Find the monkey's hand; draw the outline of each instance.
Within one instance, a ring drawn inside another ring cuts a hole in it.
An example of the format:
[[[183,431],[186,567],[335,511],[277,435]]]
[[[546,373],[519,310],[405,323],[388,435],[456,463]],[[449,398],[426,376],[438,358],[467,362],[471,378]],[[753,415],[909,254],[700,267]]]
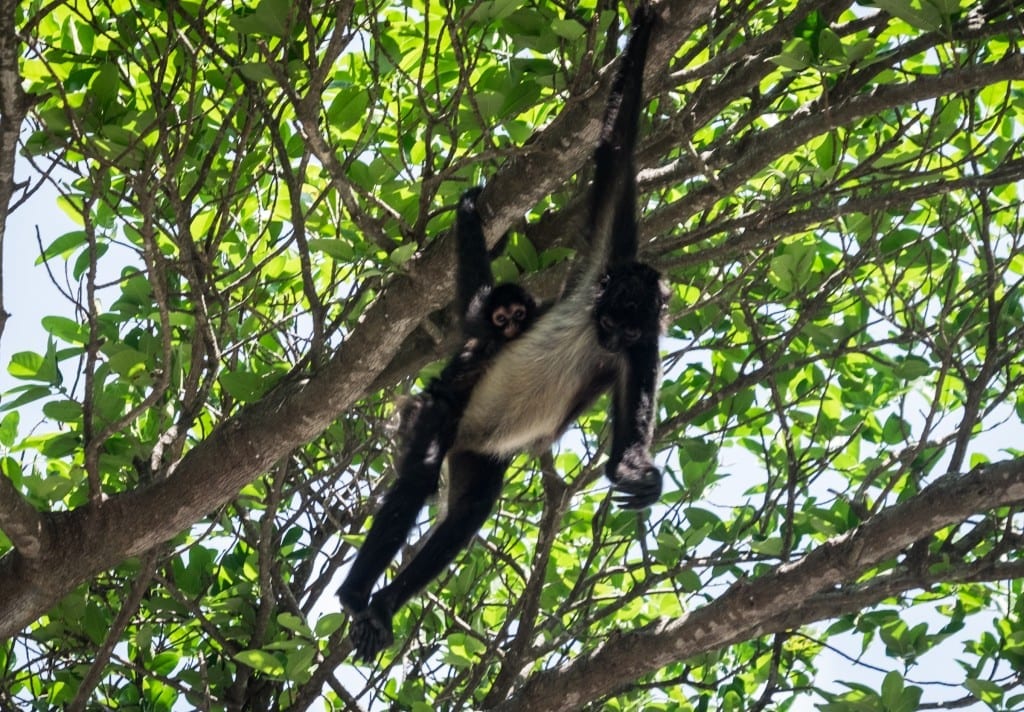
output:
[[[651,463],[648,455],[637,448],[626,451],[619,463],[609,462],[607,475],[612,482],[615,490],[613,500],[621,509],[641,509],[651,506],[659,499],[662,489],[662,476],[658,468]]]
[[[659,18],[658,13],[651,5],[649,1],[643,1],[637,7],[631,19],[631,23],[635,31],[637,27],[645,26],[656,22]]]
[[[372,663],[380,652],[391,645],[395,641],[392,629],[392,613],[375,597],[367,608],[354,614],[350,626],[349,637],[353,645],[356,658],[368,663]]]
[[[483,189],[481,186],[475,186],[466,190],[460,198],[457,209],[459,219],[464,220],[469,219],[479,222],[480,218],[476,202]]]

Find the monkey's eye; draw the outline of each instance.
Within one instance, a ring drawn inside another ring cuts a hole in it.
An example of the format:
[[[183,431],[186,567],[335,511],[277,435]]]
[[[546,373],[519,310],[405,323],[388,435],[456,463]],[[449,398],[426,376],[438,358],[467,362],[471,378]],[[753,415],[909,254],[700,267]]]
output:
[[[498,311],[493,314],[492,318],[492,322],[497,326],[503,328],[507,323],[507,318],[504,311]]]
[[[513,319],[520,322],[524,320],[526,316],[526,311],[524,307],[520,306],[516,306],[513,310],[512,315]]]
[[[601,328],[607,331],[615,331],[617,326],[617,321],[606,315],[601,317],[599,321]]]
[[[624,337],[628,342],[633,343],[639,339],[641,334],[641,330],[637,328],[633,327],[628,327],[623,330]]]

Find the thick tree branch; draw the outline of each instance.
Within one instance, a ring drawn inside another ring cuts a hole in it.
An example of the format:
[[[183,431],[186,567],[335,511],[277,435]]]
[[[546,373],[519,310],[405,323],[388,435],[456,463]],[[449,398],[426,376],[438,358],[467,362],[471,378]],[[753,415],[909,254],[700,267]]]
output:
[[[9,538],[20,555],[30,559],[37,557],[50,543],[45,518],[16,489],[6,474],[0,472],[0,530]]]
[[[613,638],[596,651],[562,667],[532,676],[520,691],[493,709],[502,710],[562,710],[579,708],[584,702],[608,695],[673,662],[794,625],[809,618],[803,606],[821,605],[821,599],[813,599],[847,582],[855,581],[871,568],[896,556],[900,551],[940,529],[980,512],[1024,498],[1024,458],[980,467],[965,474],[950,473],[923,490],[917,497],[887,508],[856,529],[827,541],[797,561],[777,566],[772,573],[756,579],[739,581],[715,601],[678,619],[654,624]],[[818,618],[828,614],[826,610],[816,609]]]

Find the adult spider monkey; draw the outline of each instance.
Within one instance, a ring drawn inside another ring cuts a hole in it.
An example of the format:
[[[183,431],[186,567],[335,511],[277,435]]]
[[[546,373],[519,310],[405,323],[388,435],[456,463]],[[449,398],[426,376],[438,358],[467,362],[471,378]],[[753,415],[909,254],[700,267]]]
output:
[[[502,346],[469,388],[468,399],[462,411],[442,413],[440,430],[425,425],[411,435],[409,450],[418,454],[413,467],[430,473],[419,486],[427,490],[436,486],[432,474],[447,456],[450,482],[447,513],[412,560],[365,605],[367,592],[407,535],[424,498],[417,492],[402,517],[387,518],[379,512],[357,560],[369,559],[373,565],[349,574],[338,595],[355,613],[349,633],[358,657],[368,661],[393,642],[392,618],[395,611],[441,572],[470,541],[490,513],[500,493],[504,473],[515,454],[549,446],[603,392],[612,389],[612,444],[605,472],[617,493],[614,500],[623,508],[638,509],[652,505],[660,496],[663,480],[650,455],[660,369],[658,346],[667,292],[656,270],[637,261],[637,197],[633,155],[642,100],[642,77],[654,15],[652,8],[641,4],[633,20],[634,29],[614,79],[598,146],[585,237],[589,251],[562,297],[520,337]]]
[[[438,491],[442,463],[455,437],[457,427],[472,390],[492,359],[503,346],[529,329],[541,311],[528,291],[518,284],[494,285],[477,200],[481,190],[477,187],[464,192],[456,213],[457,299],[464,341],[439,375],[431,380],[421,393],[406,400],[400,407],[399,437],[404,443],[397,470],[397,481],[387,493],[361,548],[338,594],[343,604],[358,616],[367,606],[372,585],[380,577],[414,525],[419,511],[429,497]]]

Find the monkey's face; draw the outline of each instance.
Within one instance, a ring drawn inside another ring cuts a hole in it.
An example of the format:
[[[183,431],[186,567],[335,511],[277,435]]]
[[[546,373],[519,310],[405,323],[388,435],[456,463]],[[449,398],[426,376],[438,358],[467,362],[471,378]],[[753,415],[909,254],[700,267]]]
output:
[[[496,287],[491,294],[487,304],[487,310],[490,326],[497,336],[507,341],[517,338],[531,326],[536,316],[537,309],[535,301],[524,289],[514,284],[507,284]]]
[[[613,352],[626,351],[638,343],[657,339],[662,331],[662,317],[667,297],[667,291],[656,270],[642,263],[633,262],[611,268],[600,281],[595,305],[594,316],[599,342],[603,348]]]
[[[525,305],[517,303],[498,306],[491,314],[491,323],[503,336],[507,341],[516,338],[527,328],[529,313]]]

